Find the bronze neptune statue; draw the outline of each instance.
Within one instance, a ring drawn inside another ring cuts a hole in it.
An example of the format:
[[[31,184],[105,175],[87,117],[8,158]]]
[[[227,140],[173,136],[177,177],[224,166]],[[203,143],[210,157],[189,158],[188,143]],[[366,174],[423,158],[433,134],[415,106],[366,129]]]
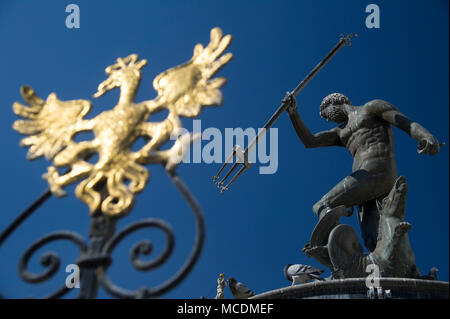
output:
[[[339,93],[334,93],[325,97],[320,106],[320,116],[339,125],[333,129],[313,134],[304,123],[297,110],[297,103],[294,95],[288,92],[284,100],[289,104],[287,111],[298,136],[306,148],[337,146],[346,147],[354,159],[352,173],[337,184],[313,206],[314,213],[318,215],[319,221],[312,234],[310,241],[303,249],[305,253],[331,268],[335,277],[354,277],[365,276],[365,266],[369,263],[377,263],[385,275],[399,277],[416,277],[421,276],[414,263],[414,257],[406,234],[411,225],[404,221],[407,185],[404,177],[398,177],[394,153],[393,125],[400,128],[418,142],[418,154],[438,155],[441,145],[431,133],[418,123],[411,120],[390,103],[382,100],[372,100],[361,106],[353,106],[347,97]],[[364,242],[367,249],[372,253],[364,255],[356,234],[350,226],[339,224],[339,218],[344,215],[351,216],[354,206],[358,206],[358,217]]]

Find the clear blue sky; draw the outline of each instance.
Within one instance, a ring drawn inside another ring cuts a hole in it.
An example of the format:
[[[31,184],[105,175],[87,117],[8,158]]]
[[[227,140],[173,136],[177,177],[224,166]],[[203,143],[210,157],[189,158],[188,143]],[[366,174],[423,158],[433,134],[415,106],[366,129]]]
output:
[[[118,58],[135,52],[150,62],[144,69],[138,101],[153,98],[152,80],[157,74],[190,58],[195,44],[209,42],[209,29],[218,26],[234,38],[229,50],[235,57],[219,74],[228,78],[223,106],[204,109],[200,117],[203,127],[261,127],[274,111],[287,90],[291,90],[333,46],[341,33],[359,33],[351,48],[343,48],[298,97],[300,113],[313,132],[333,127],[318,116],[320,100],[329,93],[340,92],[348,96],[356,106],[376,98],[387,100],[431,131],[439,140],[449,142],[448,56],[448,1],[150,1],[8,1],[0,0],[0,81],[2,166],[0,229],[4,229],[29,203],[45,190],[47,184],[41,177],[48,164],[43,158],[29,163],[25,158],[26,150],[18,146],[21,136],[10,128],[16,118],[12,111],[13,101],[21,101],[19,87],[25,84],[31,85],[42,98],[55,91],[61,100],[90,99],[98,84],[105,79],[104,69]],[[344,148],[306,150],[298,140],[287,116],[283,115],[276,124],[279,130],[279,168],[275,175],[259,175],[256,165],[226,194],[220,194],[210,181],[220,164],[184,164],[177,170],[200,202],[205,214],[207,229],[206,243],[200,259],[190,276],[164,298],[214,297],[217,277],[220,272],[244,282],[257,293],[289,285],[282,273],[283,266],[289,263],[320,265],[300,252],[317,221],[310,208],[324,194],[351,171],[352,158]],[[416,142],[403,132],[395,128],[396,157],[400,175],[406,176],[409,186],[406,218],[413,226],[409,234],[418,267],[425,274],[433,266],[440,268],[439,279],[449,281],[449,170],[448,146],[435,157],[419,156],[416,151]],[[133,221],[149,217],[159,217],[173,225],[177,239],[175,253],[161,269],[147,273],[136,272],[129,263],[128,250],[135,241],[149,237],[160,250],[164,238],[155,231],[141,231],[127,239],[115,250],[109,274],[115,284],[134,290],[145,284],[155,286],[170,277],[186,259],[193,244],[194,226],[190,212],[160,167],[150,166],[151,178],[145,191],[138,195],[135,210],[119,222],[118,230]],[[74,187],[68,187],[68,196],[62,199],[52,198],[19,228],[0,249],[0,292],[7,297],[41,296],[64,283],[64,268],[49,282],[37,285],[23,283],[16,272],[20,254],[36,239],[54,230],[71,229],[87,237],[90,218],[87,207],[76,199],[73,193]],[[32,259],[32,270],[41,271],[38,258],[43,251],[52,250],[59,252],[64,266],[76,260],[79,252],[70,244],[63,242],[47,246]],[[78,4],[81,11],[81,29],[68,30],[65,26],[65,7],[70,3]],[[365,28],[365,6],[371,3],[379,4],[381,11],[381,29]],[[119,97],[117,90],[93,102],[93,115],[113,107]],[[355,215],[345,221],[357,227]],[[190,128],[191,119],[183,122]]]

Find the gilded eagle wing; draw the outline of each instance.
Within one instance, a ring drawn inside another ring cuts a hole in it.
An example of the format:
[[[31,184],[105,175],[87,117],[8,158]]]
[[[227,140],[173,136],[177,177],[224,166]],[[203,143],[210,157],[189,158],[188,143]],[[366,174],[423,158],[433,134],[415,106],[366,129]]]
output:
[[[82,100],[60,101],[55,94],[51,93],[45,101],[38,96],[31,87],[23,86],[21,89],[21,93],[25,101],[29,106],[23,105],[17,102],[13,104],[13,112],[26,120],[18,120],[14,122],[13,128],[20,133],[27,136],[21,140],[21,146],[30,146],[27,156],[30,160],[43,156],[50,161],[65,146],[70,142],[72,137],[77,131],[77,126],[80,126],[82,119],[89,111],[91,107],[90,101]]]
[[[210,35],[210,43],[205,48],[200,43],[195,46],[192,58],[186,63],[170,69],[158,75],[153,81],[153,85],[158,94],[158,99],[162,99],[163,103],[172,111],[181,116],[190,117],[194,117],[199,115],[202,106],[213,105],[220,105],[222,102],[222,94],[219,89],[226,83],[226,78],[217,78],[211,79],[217,71],[232,59],[232,53],[221,55],[231,42],[231,35],[223,36],[220,28],[212,28]]]

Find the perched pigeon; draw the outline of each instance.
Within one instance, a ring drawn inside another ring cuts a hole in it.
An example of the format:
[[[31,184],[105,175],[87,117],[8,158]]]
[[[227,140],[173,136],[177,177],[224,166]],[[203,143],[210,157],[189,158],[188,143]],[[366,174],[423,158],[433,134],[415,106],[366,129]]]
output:
[[[292,282],[292,286],[299,282],[301,283],[305,283],[312,279],[325,280],[319,276],[325,271],[308,265],[296,264],[289,264],[284,267],[283,271],[286,279]]]
[[[237,282],[233,277],[228,278],[229,287],[233,296],[238,299],[246,299],[255,295],[249,288],[242,283],[241,282]]]
[[[428,275],[425,275],[421,277],[422,279],[431,280],[437,280],[437,273],[439,270],[438,268],[434,267],[433,266],[430,270]]]

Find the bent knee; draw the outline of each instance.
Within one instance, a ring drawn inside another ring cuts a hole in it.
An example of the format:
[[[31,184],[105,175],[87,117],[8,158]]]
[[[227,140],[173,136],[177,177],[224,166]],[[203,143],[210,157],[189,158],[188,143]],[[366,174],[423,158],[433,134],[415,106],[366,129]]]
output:
[[[313,205],[312,209],[315,215],[320,216],[320,213],[325,210],[325,209],[329,207],[329,203],[327,201],[321,200],[319,201]]]

